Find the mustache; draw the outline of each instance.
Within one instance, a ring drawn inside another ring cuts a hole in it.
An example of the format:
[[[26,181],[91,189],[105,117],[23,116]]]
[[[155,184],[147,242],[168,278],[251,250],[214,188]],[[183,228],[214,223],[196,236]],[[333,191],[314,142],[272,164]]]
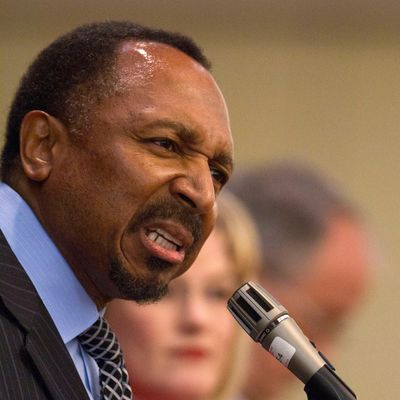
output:
[[[138,230],[141,225],[155,219],[169,219],[180,224],[192,234],[194,240],[193,245],[201,238],[203,231],[202,221],[200,215],[191,213],[187,208],[172,200],[160,199],[148,205],[137,213],[132,222],[132,228],[134,231]]]

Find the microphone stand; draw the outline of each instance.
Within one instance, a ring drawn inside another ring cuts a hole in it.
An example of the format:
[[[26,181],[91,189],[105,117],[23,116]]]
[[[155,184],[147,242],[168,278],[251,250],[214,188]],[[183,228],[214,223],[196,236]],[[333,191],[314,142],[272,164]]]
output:
[[[308,400],[356,400],[356,395],[335,373],[328,365],[325,365],[317,371],[305,385],[304,390],[306,392]]]

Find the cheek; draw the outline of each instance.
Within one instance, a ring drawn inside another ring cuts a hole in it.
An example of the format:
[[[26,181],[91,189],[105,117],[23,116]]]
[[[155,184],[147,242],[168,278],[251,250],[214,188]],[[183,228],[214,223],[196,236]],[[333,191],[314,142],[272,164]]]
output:
[[[112,328],[115,332],[117,336],[128,363],[136,370],[135,366],[147,361],[157,355],[163,347],[163,336],[159,333],[164,331],[165,324],[161,313],[151,306],[141,306],[125,301],[119,301],[122,305],[119,307],[111,308],[108,317]]]
[[[170,180],[172,176],[176,175],[178,167],[177,163],[171,161],[167,164],[166,160],[149,154],[141,149],[133,148],[130,142],[123,141],[117,145],[117,149],[113,158],[110,167],[115,169],[112,173],[114,177],[123,182],[137,188],[141,188],[142,191],[149,192],[155,191],[157,188]]]
[[[220,318],[216,318],[213,323],[210,329],[213,333],[215,341],[215,346],[217,350],[217,355],[220,359],[222,363],[229,358],[236,332],[235,321],[232,320],[229,315],[221,315]]]
[[[236,347],[235,349],[237,333],[241,333],[236,330],[237,327],[229,320],[225,320],[222,318],[214,329],[218,336],[215,341],[215,358],[213,362],[209,367],[209,372],[214,369],[213,375],[217,378],[214,384],[218,386],[218,382],[223,377],[230,373],[232,366],[232,355],[236,353]]]
[[[137,198],[143,196],[147,189],[145,185],[148,180],[148,175],[146,181],[146,169],[142,164],[140,155],[133,154],[127,150],[123,148],[124,143],[117,142],[115,143],[108,143],[103,147],[97,147],[94,151],[88,152],[88,156],[83,165],[79,166],[79,172],[84,171],[87,178],[87,187],[90,187],[94,195],[98,195],[104,202],[111,212],[119,213],[123,203],[130,204],[137,202]],[[125,143],[125,148],[130,148]]]
[[[161,341],[162,337],[160,333],[162,330],[160,326],[163,326],[162,320],[162,316],[157,313],[148,312],[140,310],[140,312],[134,313],[125,321],[126,325],[125,326],[124,333],[126,337],[125,341],[130,343],[132,347],[139,349],[143,353],[148,353],[153,348],[157,348],[161,346]]]
[[[127,369],[134,382],[140,387],[150,385],[157,385],[164,380],[169,366],[168,351],[169,345],[171,341],[172,329],[167,319],[162,316],[166,314],[158,311],[154,312],[145,309],[153,307],[151,306],[143,306],[143,312],[137,313],[129,319],[125,321],[123,343],[121,340],[121,346],[123,351]]]
[[[228,318],[221,318],[218,323],[221,339],[226,341],[229,342],[232,340],[235,333],[235,328],[234,321],[228,316]]]

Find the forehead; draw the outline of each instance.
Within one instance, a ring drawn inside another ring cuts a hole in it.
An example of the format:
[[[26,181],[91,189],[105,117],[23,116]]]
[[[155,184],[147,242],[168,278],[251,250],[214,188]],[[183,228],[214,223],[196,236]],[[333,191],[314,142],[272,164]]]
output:
[[[117,51],[116,63],[118,68],[120,68],[120,76],[132,80],[132,78],[136,79],[135,84],[139,84],[141,78],[147,79],[156,77],[164,71],[167,75],[171,70],[174,77],[184,74],[191,73],[192,70],[205,78],[212,80],[212,77],[204,67],[187,54],[172,46],[158,42],[146,41],[127,41],[121,43]]]
[[[225,154],[232,158],[232,149],[233,145],[227,108],[221,92],[212,75],[198,63],[186,54],[168,45],[151,42],[126,42],[121,45],[117,57],[115,68],[118,75],[117,91],[120,95],[114,100],[119,102],[136,121],[154,122],[154,120],[169,121],[183,125],[190,132],[198,133],[197,140],[224,148]]]
[[[150,95],[157,93],[158,97],[162,92],[167,90],[178,99],[186,94],[186,99],[199,100],[199,94],[207,95],[207,100],[206,104],[214,106],[215,110],[221,112],[221,117],[227,118],[227,111],[224,99],[212,75],[202,66],[189,56],[175,48],[164,44],[151,42],[127,42],[121,45],[116,61],[116,72],[119,79],[119,87],[120,91],[135,90],[142,96]]]
[[[308,273],[304,280],[304,289],[314,300],[332,311],[345,314],[357,303],[368,286],[370,273],[370,255],[366,233],[357,223],[348,219],[336,219],[331,221],[326,237],[312,260]]]

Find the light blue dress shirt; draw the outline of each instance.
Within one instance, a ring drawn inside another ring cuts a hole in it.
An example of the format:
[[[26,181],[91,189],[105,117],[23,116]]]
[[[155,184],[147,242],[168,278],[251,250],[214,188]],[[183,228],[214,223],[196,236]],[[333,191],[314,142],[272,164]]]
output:
[[[49,313],[75,364],[91,400],[100,400],[99,374],[96,362],[82,348],[76,337],[94,323],[100,315],[97,308],[80,283],[67,263],[43,228],[33,212],[20,195],[4,183],[0,183],[0,228],[17,258],[27,273]]]

